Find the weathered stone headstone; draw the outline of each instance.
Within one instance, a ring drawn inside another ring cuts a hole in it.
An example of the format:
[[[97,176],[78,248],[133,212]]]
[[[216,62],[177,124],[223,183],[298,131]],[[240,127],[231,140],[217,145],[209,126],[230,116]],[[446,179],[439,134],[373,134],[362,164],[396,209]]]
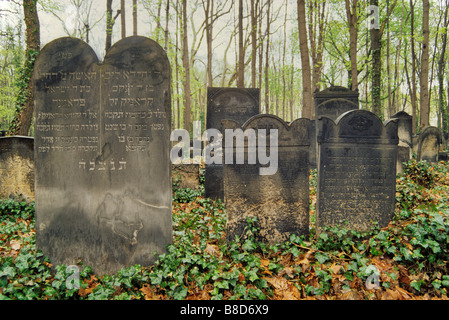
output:
[[[316,121],[317,120],[313,119],[309,121],[309,139],[310,143],[309,150],[309,166],[312,170],[317,168],[317,152],[316,125]]]
[[[169,151],[170,143],[170,66],[166,53],[157,43],[146,37],[135,36],[123,39],[111,47],[101,65],[93,50],[82,40],[67,37],[54,40],[42,49],[36,61],[33,75],[35,103],[35,141],[37,244],[54,264],[74,264],[79,257],[97,273],[115,272],[120,268],[136,264],[147,265],[155,262],[154,252],[162,253],[172,240],[171,201],[172,197],[171,170]]]
[[[247,224],[246,221],[247,217],[257,217],[260,229],[259,240],[271,244],[288,240],[291,234],[308,236],[309,226],[309,156],[308,151],[309,145],[308,128],[310,120],[302,118],[294,121],[289,125],[279,118],[273,115],[258,115],[251,118],[242,126],[233,121],[224,121],[226,128],[236,130],[240,129],[244,132],[254,132],[258,140],[251,145],[249,137],[245,146],[236,146],[237,140],[232,147],[225,145],[225,156],[229,150],[236,160],[231,164],[225,163],[224,168],[224,192],[227,216],[227,241],[234,239],[235,235],[241,235]],[[261,152],[264,155],[269,153],[273,161],[270,166],[277,165],[276,169],[267,174],[262,174],[261,168],[270,167],[264,159],[260,157]],[[236,159],[239,152],[243,152],[245,156],[244,164],[238,164]],[[277,143],[277,164],[274,158],[275,149],[271,148]],[[225,131],[225,140],[229,138]],[[272,130],[277,130],[277,137]],[[257,159],[253,161],[251,164],[250,159]],[[256,146],[255,150],[250,146]]]
[[[322,116],[325,116],[335,121],[339,116],[345,112],[356,109],[359,109],[358,90],[354,91],[340,86],[332,86],[321,91],[314,93],[315,111],[315,118],[317,119]]]
[[[421,132],[418,138],[418,160],[425,160],[434,163],[438,162],[438,157],[440,146],[442,142],[442,134],[440,130],[436,127],[432,126],[428,126]]]
[[[320,117],[325,116],[335,121],[340,115],[350,110],[359,109],[358,90],[353,91],[341,86],[332,86],[320,91],[314,93],[315,113],[315,121],[316,123]],[[317,124],[315,123],[315,135],[313,138],[316,146],[312,147],[315,151],[315,158],[318,158],[317,152],[318,152],[317,142],[318,128]]]
[[[368,230],[373,222],[378,222],[381,227],[387,226],[394,212],[395,205],[396,163],[398,138],[397,133],[397,119],[392,119],[383,124],[375,114],[365,110],[353,110],[342,114],[335,122],[330,118],[322,117],[318,120],[319,132],[318,138],[319,148],[318,171],[318,182],[316,223],[318,233],[326,226],[344,225],[346,221],[350,224],[346,227],[358,230]]]
[[[410,160],[412,153],[413,144],[412,133],[412,116],[407,113],[403,111],[400,111],[396,113],[390,118],[394,119],[398,119],[398,136],[399,140],[398,147],[397,170],[397,173],[403,173],[403,162]]]
[[[233,120],[239,123],[243,123],[251,117],[259,114],[260,92],[259,88],[232,88],[208,87],[207,114],[206,125],[206,129],[217,129],[223,134],[221,121],[225,119]],[[214,163],[210,165],[206,163],[205,172],[205,196],[212,199],[223,199],[223,165]]]
[[[23,198],[28,201],[34,201],[35,196],[34,189],[34,141],[33,137],[17,136],[0,137],[0,197],[5,198],[10,197],[17,198]]]

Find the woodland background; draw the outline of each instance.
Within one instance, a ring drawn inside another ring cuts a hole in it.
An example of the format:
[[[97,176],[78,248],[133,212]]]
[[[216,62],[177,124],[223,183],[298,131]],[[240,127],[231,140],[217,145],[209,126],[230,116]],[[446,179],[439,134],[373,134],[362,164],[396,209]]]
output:
[[[34,61],[41,47],[55,38],[68,35],[80,38],[89,43],[101,58],[109,47],[120,38],[134,34],[148,36],[157,41],[167,51],[172,67],[172,122],[174,128],[191,128],[194,120],[201,120],[204,130],[208,86],[225,87],[256,87],[261,89],[260,113],[276,114],[288,122],[300,117],[313,118],[313,92],[335,84],[359,90],[360,107],[374,112],[383,119],[387,119],[397,111],[404,110],[413,116],[414,134],[427,125],[434,125],[448,132],[449,121],[448,114],[449,75],[446,71],[447,52],[448,4],[446,0],[368,0],[295,1],[289,0],[82,0],[0,0],[0,130],[8,130],[10,134],[33,134],[32,116],[33,100],[30,79]],[[379,16],[371,9],[377,5]]]

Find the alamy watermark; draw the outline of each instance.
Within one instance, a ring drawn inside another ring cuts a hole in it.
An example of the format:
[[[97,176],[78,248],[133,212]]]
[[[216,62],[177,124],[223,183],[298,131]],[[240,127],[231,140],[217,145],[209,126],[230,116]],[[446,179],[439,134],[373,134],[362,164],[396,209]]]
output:
[[[66,269],[66,275],[68,275],[65,282],[66,288],[69,290],[75,289],[79,289],[80,287],[80,274],[79,267],[75,265],[68,265]]]
[[[365,282],[365,285],[368,290],[373,289],[379,289],[380,287],[380,280],[379,282],[380,277],[380,273],[379,269],[375,266],[374,265],[370,265],[365,269],[365,274],[368,275],[368,276]]]
[[[379,7],[376,5],[369,5],[367,8],[368,17],[367,22],[367,26],[368,30],[375,29],[380,29],[379,22],[380,18],[379,17]]]
[[[268,133],[266,129],[256,129],[249,128],[244,131],[240,128],[234,129],[225,129],[223,134],[217,129],[208,129],[201,134],[200,125],[200,121],[194,121],[193,128],[193,147],[190,147],[190,135],[188,131],[184,129],[177,129],[172,132],[170,138],[172,142],[179,141],[172,149],[170,153],[171,162],[175,164],[184,163],[200,163],[200,159],[204,158],[206,164],[239,164],[245,164],[245,149],[247,152],[247,164],[260,164],[259,175],[272,175],[276,173],[278,168],[278,129],[270,129]],[[193,148],[193,159],[189,157]],[[223,138],[225,142],[223,155]],[[202,141],[206,143],[202,149]]]

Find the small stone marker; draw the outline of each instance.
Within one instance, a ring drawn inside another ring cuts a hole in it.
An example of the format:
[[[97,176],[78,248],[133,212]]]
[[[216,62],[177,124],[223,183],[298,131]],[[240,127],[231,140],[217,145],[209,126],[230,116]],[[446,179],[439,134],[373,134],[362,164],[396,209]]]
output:
[[[226,119],[235,121],[239,123],[243,123],[252,116],[259,114],[260,89],[256,88],[234,88],[208,87],[207,114],[206,129],[218,129],[223,135],[221,121]],[[223,164],[218,164],[214,163],[210,164],[206,163],[205,172],[205,196],[212,199],[223,199]]]
[[[153,252],[162,253],[172,240],[171,198],[172,194],[170,157],[169,158],[171,113],[170,102],[170,65],[166,54],[157,43],[146,37],[135,36],[119,40],[106,54],[103,64],[99,64],[96,54],[85,42],[75,38],[59,38],[46,45],[41,51],[36,61],[33,77],[35,92],[35,138],[37,245],[51,260],[53,264],[74,264],[79,257],[97,273],[113,273],[121,268],[136,264],[149,265],[157,259]]]
[[[247,217],[257,217],[260,229],[259,240],[271,244],[288,240],[291,234],[308,236],[309,228],[309,139],[308,135],[309,119],[300,118],[294,121],[289,125],[281,119],[273,115],[258,115],[251,118],[241,126],[234,121],[223,121],[226,129],[239,130],[248,133],[248,140],[245,146],[236,146],[237,141],[231,146],[225,145],[224,156],[229,151],[235,161],[224,165],[224,194],[228,218],[227,223],[227,241],[233,240],[236,235],[241,235],[247,225],[246,221]],[[241,151],[245,156],[244,164],[237,164],[237,156]],[[269,166],[263,156],[269,154],[271,159]],[[266,174],[260,170],[271,167],[271,171]],[[225,140],[229,138],[225,131]],[[255,136],[250,136],[253,131]],[[273,147],[277,144],[277,150]],[[273,170],[275,165],[277,170]]]
[[[412,116],[407,113],[403,111],[400,111],[396,113],[390,118],[394,119],[398,119],[398,135],[399,141],[398,146],[397,169],[397,173],[403,173],[403,162],[406,162],[411,159],[412,151],[413,147],[412,134]]]
[[[33,137],[17,136],[9,136],[5,137],[0,137],[0,196],[3,198],[13,197],[11,198],[23,198],[27,201],[34,201],[35,197],[34,188],[34,141]]]
[[[432,126],[428,126],[421,132],[418,138],[418,160],[425,160],[432,163],[438,163],[439,149],[442,142],[442,134],[440,130],[436,127]]]
[[[397,145],[398,141],[397,130],[397,119],[389,120],[384,125],[375,114],[365,110],[352,110],[343,114],[335,121],[326,117],[321,117],[318,121],[319,130],[318,141],[319,145],[317,207],[316,218],[317,232],[321,232],[323,227],[339,225],[358,230],[368,230],[375,220],[382,227],[386,226],[394,213],[395,203],[396,169]],[[350,225],[345,225],[346,221]]]

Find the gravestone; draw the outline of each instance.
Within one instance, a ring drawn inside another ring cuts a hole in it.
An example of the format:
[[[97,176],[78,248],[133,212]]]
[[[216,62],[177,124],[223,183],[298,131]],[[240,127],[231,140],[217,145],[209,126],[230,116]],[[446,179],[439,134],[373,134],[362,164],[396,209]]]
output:
[[[316,144],[317,146],[316,134],[316,121],[317,120],[313,119],[309,121],[309,139],[310,143],[309,150],[309,165],[310,169],[316,169],[317,167],[317,151]]]
[[[438,158],[440,146],[442,142],[442,134],[440,130],[436,127],[432,126],[428,126],[421,132],[418,138],[418,160],[425,160],[429,162],[434,163],[438,162]]]
[[[123,39],[112,46],[100,65],[96,55],[89,45],[79,39],[66,37],[53,40],[42,49],[36,61],[33,75],[35,104],[35,140],[37,245],[51,260],[53,264],[74,264],[79,257],[97,273],[112,273],[124,267],[136,264],[147,265],[157,260],[153,252],[162,253],[172,240],[171,196],[172,192],[169,149],[170,143],[170,66],[166,53],[157,43],[146,37],[135,36]]]
[[[319,118],[323,116],[327,117],[335,121],[340,115],[350,110],[359,109],[358,90],[354,91],[341,86],[332,86],[320,91],[314,93],[315,113],[315,121],[318,121]],[[315,122],[315,145],[313,148],[315,151],[315,160],[318,156],[317,154],[318,150],[316,138],[318,134],[318,127]]]
[[[335,122],[330,118],[322,117],[318,120],[319,132],[318,138],[319,148],[317,190],[317,207],[316,218],[317,232],[321,232],[323,227],[341,225],[358,230],[368,230],[375,221],[382,227],[386,226],[394,213],[395,204],[396,164],[398,138],[397,133],[397,119],[392,119],[384,123],[374,114],[365,110],[352,110],[341,115]]]
[[[400,111],[396,113],[390,118],[394,119],[398,119],[398,135],[399,141],[398,146],[397,169],[397,173],[403,173],[403,163],[411,159],[412,151],[413,147],[412,130],[412,116],[407,113],[403,111]]]
[[[34,189],[34,140],[32,137],[18,136],[9,136],[5,137],[0,137],[0,198],[6,198],[10,197],[19,199],[22,198],[28,201],[34,201],[35,196]]]
[[[221,121],[225,119],[233,120],[239,123],[243,123],[252,116],[259,114],[260,92],[259,88],[232,88],[208,87],[206,129],[217,129],[223,134]],[[205,196],[212,199],[223,199],[223,164],[212,163],[210,164],[206,163],[205,172]]]
[[[317,119],[322,116],[325,116],[335,121],[339,116],[345,112],[356,109],[359,109],[359,102],[358,97],[359,95],[357,90],[354,91],[340,86],[332,86],[321,91],[314,93],[315,111],[315,118]]]
[[[227,160],[224,169],[224,193],[227,217],[227,241],[233,240],[236,235],[242,235],[246,224],[247,217],[257,217],[258,221],[256,225],[260,228],[259,240],[271,244],[288,240],[291,234],[308,236],[309,228],[309,145],[308,128],[310,120],[302,118],[294,121],[289,125],[281,119],[273,115],[258,115],[251,118],[241,126],[236,121],[224,120],[225,128],[247,132],[250,138],[253,131],[256,142],[251,145],[249,137],[246,145],[236,145],[238,140],[231,146],[225,145],[225,159],[228,151],[235,159],[230,165]],[[269,174],[260,170],[269,167],[266,160],[260,156],[260,152],[273,156]],[[245,155],[244,164],[238,164],[236,159],[239,151]],[[274,149],[270,149],[277,144],[277,157]],[[225,131],[225,140],[230,138]],[[274,171],[274,164],[278,166]],[[277,130],[277,135],[272,130]]]

